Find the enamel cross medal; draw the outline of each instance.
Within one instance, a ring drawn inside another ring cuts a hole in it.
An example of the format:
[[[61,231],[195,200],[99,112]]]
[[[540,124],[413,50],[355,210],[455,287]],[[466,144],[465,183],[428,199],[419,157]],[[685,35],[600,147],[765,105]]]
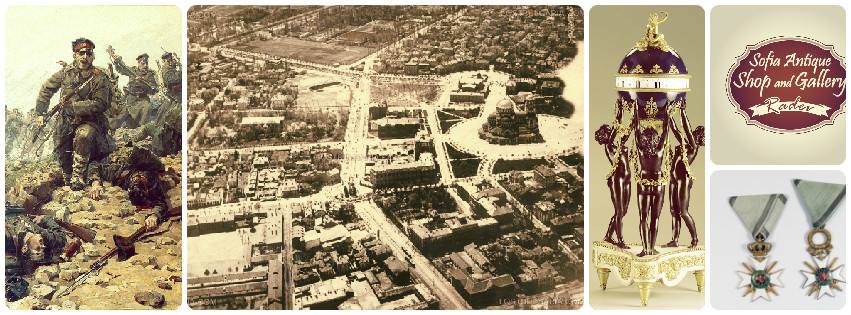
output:
[[[755,241],[746,245],[752,256],[747,263],[742,263],[744,270],[736,271],[740,279],[738,288],[745,288],[744,296],[750,295],[751,303],[761,298],[770,301],[772,295],[778,295],[776,288],[783,287],[780,277],[783,271],[778,267],[778,263],[769,259],[768,254],[772,247],[771,243],[765,241],[776,224],[778,219],[787,201],[786,196],[781,194],[734,196],[729,199],[729,203],[749,231]]]
[[[832,248],[830,232],[825,229],[826,224],[845,196],[845,185],[795,179],[793,182],[804,209],[812,223],[812,229],[807,233],[808,251],[812,260],[803,262],[807,269],[799,271],[805,278],[802,285],[808,296],[814,296],[817,300],[826,295],[833,297],[835,292],[843,290],[842,286],[845,282],[843,275],[844,264],[839,264],[839,258],[830,256]]]

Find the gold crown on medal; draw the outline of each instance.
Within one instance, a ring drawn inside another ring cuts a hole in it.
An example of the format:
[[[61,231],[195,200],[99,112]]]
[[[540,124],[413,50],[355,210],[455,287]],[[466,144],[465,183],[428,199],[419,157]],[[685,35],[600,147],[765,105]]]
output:
[[[772,247],[771,243],[766,242],[761,240],[755,242],[749,243],[747,247],[748,249],[756,260],[761,261],[765,259],[770,251]]]

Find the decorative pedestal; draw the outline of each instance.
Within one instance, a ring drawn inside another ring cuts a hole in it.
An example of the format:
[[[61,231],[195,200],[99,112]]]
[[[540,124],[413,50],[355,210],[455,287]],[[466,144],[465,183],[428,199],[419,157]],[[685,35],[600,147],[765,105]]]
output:
[[[705,253],[703,246],[699,246],[695,248],[688,248],[683,246],[675,248],[668,248],[656,247],[660,254],[642,257],[635,256],[641,249],[641,244],[627,244],[631,249],[625,250],[617,247],[607,242],[595,241],[592,246],[592,261],[598,275],[601,289],[605,291],[610,273],[614,272],[623,283],[628,286],[636,283],[639,291],[641,306],[647,306],[651,290],[654,284],[660,281],[667,286],[676,286],[689,274],[693,274],[697,283],[698,292],[703,292],[704,287]]]

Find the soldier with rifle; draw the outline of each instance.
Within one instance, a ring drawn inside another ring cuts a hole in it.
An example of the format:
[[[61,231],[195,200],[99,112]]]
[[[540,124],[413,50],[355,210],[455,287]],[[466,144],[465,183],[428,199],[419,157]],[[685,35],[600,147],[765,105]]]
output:
[[[164,101],[159,107],[156,116],[154,120],[143,125],[133,140],[137,142],[147,138],[151,138],[151,150],[159,156],[173,155],[181,153],[182,141],[182,126],[181,103],[182,78],[179,62],[173,53],[167,53],[162,56],[163,64],[157,62],[162,78],[163,85],[161,91]]]
[[[119,248],[111,251],[102,257],[92,265],[90,270],[54,299],[69,292],[84,282],[88,276],[103,267],[111,257],[118,255],[121,260],[125,259],[134,254],[132,244],[137,240],[160,234],[165,231],[156,231],[158,226],[171,218],[179,219],[181,210],[180,177],[174,170],[166,169],[158,157],[148,150],[128,144],[119,148],[107,157],[92,164],[92,176],[93,182],[88,194],[92,199],[100,199],[104,181],[127,190],[131,203],[147,216],[144,223],[137,232],[128,237],[114,236],[114,240]],[[54,173],[46,179],[35,185],[23,188],[23,206],[13,207],[7,206],[6,232],[7,266],[7,274],[20,276],[30,274],[38,265],[66,261],[74,255],[81,245],[80,241],[91,242],[95,237],[94,232],[67,222],[60,218],[32,214],[40,214],[41,206],[50,201],[52,192],[62,182],[59,175]],[[20,288],[26,281],[19,277],[7,277],[12,283],[6,288]],[[76,238],[70,240],[65,231],[71,232]]]
[[[107,51],[117,72],[128,77],[129,81],[125,89],[125,103],[133,122],[130,128],[136,128],[149,122],[154,108],[150,97],[157,93],[158,89],[158,85],[155,72],[148,66],[149,54],[141,54],[136,59],[137,65],[132,67],[125,64],[121,56],[117,56],[113,48],[109,46]]]
[[[179,174],[173,170],[166,170],[160,159],[149,150],[128,144],[118,148],[111,156],[97,164],[95,178],[88,196],[98,200],[102,187],[101,181],[105,181],[127,190],[132,204],[143,210],[149,210],[145,223],[129,236],[113,235],[115,246],[91,265],[88,271],[79,276],[64,290],[55,295],[53,299],[58,299],[70,293],[85,282],[89,277],[97,273],[114,257],[119,261],[123,261],[135,255],[135,243],[144,239],[164,233],[170,229],[170,222],[168,227],[157,229],[160,224],[173,219],[178,221],[181,217],[181,191]]]
[[[174,53],[166,52],[161,56],[162,64],[158,61],[158,65],[160,68],[162,82],[166,96],[174,102],[176,103],[180,103],[182,99],[182,74],[180,62],[177,56]]]
[[[36,130],[32,141],[36,141],[47,120],[58,114],[53,127],[54,135],[55,155],[63,171],[64,183],[74,190],[82,190],[86,181],[85,174],[91,160],[99,159],[110,153],[114,144],[108,132],[108,123],[104,114],[110,105],[112,84],[102,70],[93,66],[95,44],[91,40],[80,38],[72,42],[72,50],[74,54],[74,62],[51,76],[42,86],[37,98],[35,109],[37,115],[35,119]],[[60,90],[60,102],[48,111],[51,97]]]

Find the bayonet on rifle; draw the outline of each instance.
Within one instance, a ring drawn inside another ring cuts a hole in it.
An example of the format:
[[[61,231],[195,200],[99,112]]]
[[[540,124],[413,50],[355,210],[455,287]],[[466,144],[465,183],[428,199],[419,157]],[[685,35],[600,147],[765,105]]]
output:
[[[164,233],[171,227],[171,220],[166,228],[156,231],[146,232],[148,227],[144,225],[140,227],[130,236],[124,237],[117,235],[113,235],[115,246],[111,250],[101,257],[90,266],[88,271],[77,277],[71,284],[58,294],[54,295],[53,300],[56,300],[64,296],[69,294],[78,287],[85,283],[90,276],[99,272],[108,262],[111,257],[118,255],[120,260],[126,259],[135,254],[135,249],[134,244],[146,238]],[[164,215],[168,218],[180,218],[181,214],[181,207],[170,208]]]
[[[99,272],[107,263],[109,259],[118,254],[120,246],[115,246],[108,252],[93,263],[86,272],[79,276],[67,287],[62,291],[54,296],[53,299],[56,300],[71,293],[75,289],[83,284],[90,276]],[[127,238],[134,240],[134,241],[141,236],[147,229],[147,227],[143,225]]]

